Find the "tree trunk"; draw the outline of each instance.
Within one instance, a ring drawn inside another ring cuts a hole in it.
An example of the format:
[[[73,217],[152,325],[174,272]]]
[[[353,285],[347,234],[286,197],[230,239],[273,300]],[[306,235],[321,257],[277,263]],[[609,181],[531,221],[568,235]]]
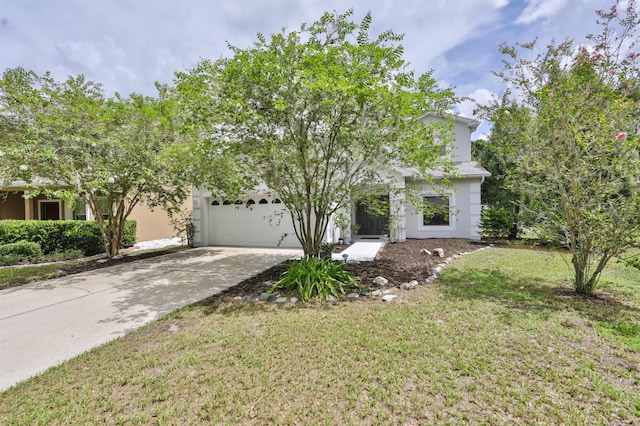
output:
[[[578,294],[590,294],[590,290],[588,289],[586,273],[587,265],[587,260],[582,253],[574,253],[572,257],[572,263],[574,267],[574,288]]]
[[[520,207],[519,203],[515,203],[515,208],[512,213],[512,221],[511,226],[509,230],[508,237],[510,239],[515,239],[518,237],[519,229],[519,220],[518,220],[520,213]]]

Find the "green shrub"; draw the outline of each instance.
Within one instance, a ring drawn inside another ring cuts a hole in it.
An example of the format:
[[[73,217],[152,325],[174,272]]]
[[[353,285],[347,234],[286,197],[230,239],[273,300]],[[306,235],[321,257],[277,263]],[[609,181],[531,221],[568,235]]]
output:
[[[17,265],[23,262],[23,258],[21,256],[17,255],[0,255],[0,266],[8,266]]]
[[[45,255],[41,258],[42,262],[57,262],[61,261],[77,259],[83,257],[84,253],[80,250],[76,249],[70,249],[60,252],[55,252]]]
[[[126,248],[134,246],[136,242],[137,236],[137,223],[134,219],[125,221],[125,226],[123,232],[122,239],[120,244],[120,248]]]
[[[302,301],[308,301],[313,297],[317,296],[320,300],[325,300],[330,297],[337,297],[341,294],[345,293],[347,289],[357,288],[357,280],[345,270],[343,263],[337,263],[327,259],[313,258],[305,258],[292,262],[283,274],[281,279],[270,290],[269,294],[278,289],[293,290],[297,290]]]
[[[73,221],[69,220],[61,221],[19,220],[1,220],[0,225],[0,244],[13,243],[19,241],[29,241],[38,243],[45,254],[57,252],[63,252],[71,249],[80,250],[87,256],[103,253],[104,249],[103,240],[97,222],[93,221]],[[134,246],[136,239],[136,221],[126,220],[120,248]]]
[[[482,211],[479,226],[481,230],[481,234],[483,238],[494,239],[508,237],[511,230],[514,224],[514,217],[507,209],[503,208],[490,207]]]
[[[25,241],[17,241],[19,242],[4,244],[0,245],[0,263],[2,266],[13,265],[21,263],[30,263],[38,261],[42,255],[42,249],[38,243]]]

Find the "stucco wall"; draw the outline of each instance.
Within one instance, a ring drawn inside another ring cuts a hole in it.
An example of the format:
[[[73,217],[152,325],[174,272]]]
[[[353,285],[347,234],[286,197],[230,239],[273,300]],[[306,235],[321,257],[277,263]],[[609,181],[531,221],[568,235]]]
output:
[[[0,220],[7,220],[11,219],[16,220],[24,220],[25,218],[24,212],[25,200],[20,194],[8,193],[4,199],[4,197],[0,198]]]
[[[464,162],[471,161],[471,130],[467,124],[455,121],[454,124],[454,129],[456,140],[452,152],[452,159],[456,162]]]
[[[193,188],[192,193],[192,200],[193,222],[195,226],[194,245],[197,246],[206,246],[210,244],[209,239],[209,230],[207,205],[206,201],[206,197],[212,197],[211,191],[200,188]]]
[[[157,208],[152,211],[147,205],[141,203],[136,206],[127,219],[137,220],[137,241],[146,241],[173,237],[178,235],[171,224],[168,214],[162,208]],[[182,205],[181,212],[190,212],[192,208],[192,200],[190,195]]]
[[[479,239],[478,226],[481,206],[480,199],[480,179],[462,179],[454,182],[451,194],[454,201],[455,211],[453,212],[455,218],[450,227],[441,227],[423,226],[422,221],[423,215],[412,205],[407,206],[406,219],[406,237],[419,239],[426,238],[462,238]],[[424,195],[434,195],[437,193],[431,185],[422,184],[419,191]]]
[[[456,119],[452,118],[444,118],[446,120],[450,120],[453,124],[453,134],[455,138],[455,141],[451,147],[451,152],[450,159],[456,162],[466,162],[471,161],[471,134],[475,129],[475,121],[460,118]],[[423,118],[426,123],[433,122],[439,122],[444,119],[438,116],[429,115]]]

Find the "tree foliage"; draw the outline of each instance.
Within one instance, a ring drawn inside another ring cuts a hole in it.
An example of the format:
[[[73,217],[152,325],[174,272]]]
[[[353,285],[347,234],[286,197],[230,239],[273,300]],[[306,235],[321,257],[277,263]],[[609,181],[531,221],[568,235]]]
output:
[[[443,111],[452,105],[454,96],[451,90],[438,88],[430,73],[416,77],[403,60],[402,36],[388,30],[374,37],[370,34],[371,14],[366,15],[359,24],[350,21],[352,10],[343,14],[326,13],[315,23],[302,25],[298,31],[283,31],[268,38],[259,33],[253,45],[244,49],[230,45],[231,56],[214,61],[203,60],[196,68],[176,76],[177,92],[199,126],[199,137],[190,153],[224,162],[222,168],[227,171],[227,180],[223,182],[218,172],[207,186],[219,190],[239,190],[261,182],[277,193],[290,212],[296,234],[307,256],[317,255],[331,216],[350,206],[355,189],[388,186],[387,172],[395,165],[413,166],[419,175],[428,178],[428,170],[442,164],[436,143],[448,143],[444,126],[428,126],[418,119],[427,112]],[[441,140],[435,141],[434,132],[440,132]],[[221,159],[235,159],[233,164]]]
[[[78,197],[89,205],[103,235],[106,253],[110,257],[117,254],[126,219],[136,205],[143,202],[152,207],[161,206],[171,211],[187,196],[186,183],[180,173],[175,173],[170,157],[165,154],[176,140],[173,106],[160,87],[161,95],[157,98],[133,94],[126,98],[118,95],[107,99],[99,85],[80,76],[57,81],[47,74],[41,76],[21,68],[5,70],[0,81],[0,126],[3,136],[0,151],[3,159],[4,181],[24,180],[32,197],[42,191],[73,204]]]
[[[572,40],[549,44],[544,52],[534,55],[536,42],[502,47],[502,51],[508,58],[502,71],[498,73],[511,87],[501,101],[491,107],[489,115],[499,129],[507,129],[511,139],[505,146],[506,154],[519,165],[518,180],[511,182],[527,196],[527,208],[536,215],[537,223],[546,236],[570,250],[576,292],[589,294],[593,292],[603,269],[609,260],[636,244],[640,227],[640,193],[638,183],[640,168],[638,137],[638,72],[634,48],[637,41],[638,17],[635,1],[630,1],[623,12],[614,5],[609,12],[597,11],[602,33],[588,36],[593,46],[577,46]]]

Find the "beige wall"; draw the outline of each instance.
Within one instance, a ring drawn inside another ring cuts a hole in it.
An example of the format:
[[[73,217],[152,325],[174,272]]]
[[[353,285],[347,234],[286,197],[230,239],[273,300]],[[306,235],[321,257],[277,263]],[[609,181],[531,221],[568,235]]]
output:
[[[3,220],[11,219],[16,220],[35,220],[39,219],[39,201],[53,200],[43,193],[33,198],[26,199],[23,197],[24,191],[16,188],[15,192],[5,192],[6,196],[0,197],[0,219]],[[60,220],[70,220],[74,218],[71,209],[65,208],[65,203],[60,200],[54,200],[59,202],[60,208]]]
[[[177,236],[178,234],[170,223],[170,219],[167,213],[160,208],[156,208],[153,212],[146,204],[139,204],[133,210],[128,219],[136,220],[137,224],[137,241],[145,241]],[[13,219],[21,220],[30,219],[38,219],[38,200],[45,200],[49,198],[42,194],[32,199],[25,200],[22,196],[22,192],[17,193],[8,193],[6,198],[0,198],[0,220]],[[72,210],[65,207],[65,203],[61,200],[61,219],[66,220],[73,220],[73,214]],[[182,212],[186,212],[190,213],[192,209],[192,199],[190,194],[182,206]]]
[[[11,219],[18,220],[25,220],[24,210],[25,206],[25,201],[21,194],[12,193],[8,193],[5,198],[0,196],[0,220],[7,220]]]
[[[137,224],[137,241],[146,241],[160,239],[177,236],[178,234],[170,223],[170,219],[167,213],[160,208],[156,208],[153,212],[146,204],[138,204],[133,210],[128,219],[136,220]],[[192,199],[190,194],[182,206],[182,212],[191,212],[192,206]]]

